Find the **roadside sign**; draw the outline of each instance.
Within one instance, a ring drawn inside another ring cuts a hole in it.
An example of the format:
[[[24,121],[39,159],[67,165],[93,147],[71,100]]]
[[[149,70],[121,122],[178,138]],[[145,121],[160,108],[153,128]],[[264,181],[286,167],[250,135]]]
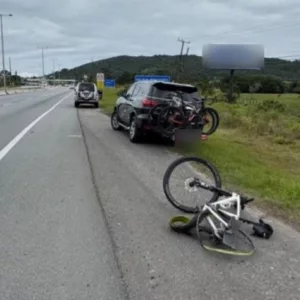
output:
[[[104,81],[97,81],[97,89],[99,90],[103,90],[104,86]]]
[[[115,80],[113,79],[105,79],[104,82],[104,86],[107,87],[111,87],[112,88],[116,86]]]
[[[104,82],[105,78],[104,73],[97,73],[96,76],[96,81],[97,85],[96,83],[98,89],[101,90],[103,90],[104,86]]]
[[[135,78],[135,82],[140,81],[159,81],[170,82],[171,80],[170,76],[164,75],[136,75]]]
[[[96,78],[97,81],[104,81],[104,77],[105,79],[104,74],[105,73],[97,73]]]

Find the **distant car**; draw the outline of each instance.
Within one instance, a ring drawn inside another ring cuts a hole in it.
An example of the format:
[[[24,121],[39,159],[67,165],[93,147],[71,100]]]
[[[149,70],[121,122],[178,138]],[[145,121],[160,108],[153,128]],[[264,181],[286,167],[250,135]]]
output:
[[[191,85],[167,82],[147,81],[140,81],[132,84],[127,91],[122,94],[117,100],[111,117],[111,125],[114,130],[124,129],[129,131],[129,140],[134,143],[139,141],[142,136],[148,133],[155,132],[149,123],[148,118],[150,110],[155,106],[166,101],[170,101],[168,95],[177,91],[181,91],[184,102],[194,102],[195,98],[199,99],[198,90],[195,86]],[[173,141],[175,137],[166,137]]]
[[[95,84],[90,82],[79,82],[75,88],[75,96],[74,105],[77,109],[81,104],[91,104],[95,106],[97,109],[99,106],[99,94],[97,88]]]

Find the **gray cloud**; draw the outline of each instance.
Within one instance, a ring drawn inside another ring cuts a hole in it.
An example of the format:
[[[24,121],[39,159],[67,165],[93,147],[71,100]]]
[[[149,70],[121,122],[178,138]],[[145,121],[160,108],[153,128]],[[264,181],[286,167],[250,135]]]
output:
[[[176,54],[181,47],[176,38],[181,37],[191,41],[190,48],[190,53],[201,55],[202,51],[202,45],[208,43],[257,43],[264,44],[266,56],[281,56],[294,54],[300,58],[300,42],[296,39],[300,23],[298,0],[256,0],[248,1],[222,0],[159,0],[146,1],[142,0],[125,1],[121,0],[66,0],[62,1],[54,0],[50,1],[42,0],[1,0],[1,13],[13,13],[13,18],[3,18],[4,26],[6,58],[11,57],[13,71],[17,69],[19,73],[41,73],[41,51],[36,47],[43,46],[49,46],[45,51],[45,68],[47,73],[52,71],[54,59],[56,68],[60,65],[69,68],[98,59],[125,54],[131,55]]]

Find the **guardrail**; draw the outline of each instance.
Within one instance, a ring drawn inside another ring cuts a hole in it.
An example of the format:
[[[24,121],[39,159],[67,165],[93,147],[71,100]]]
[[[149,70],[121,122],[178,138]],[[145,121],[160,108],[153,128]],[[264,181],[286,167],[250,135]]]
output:
[[[7,88],[7,91],[9,95],[12,94],[16,94],[20,93],[27,92],[40,89],[43,88],[40,86],[19,86],[21,87],[11,88]],[[3,88],[0,88],[0,96],[7,95],[7,94]]]

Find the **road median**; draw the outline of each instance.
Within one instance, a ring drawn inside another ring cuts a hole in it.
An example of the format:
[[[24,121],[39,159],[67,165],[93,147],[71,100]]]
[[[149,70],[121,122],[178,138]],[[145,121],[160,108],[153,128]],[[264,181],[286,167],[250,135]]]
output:
[[[22,87],[18,88],[8,88],[7,90],[7,94],[3,88],[0,89],[0,96],[11,95],[22,93],[35,91],[37,90],[41,90],[41,88],[39,87]]]

